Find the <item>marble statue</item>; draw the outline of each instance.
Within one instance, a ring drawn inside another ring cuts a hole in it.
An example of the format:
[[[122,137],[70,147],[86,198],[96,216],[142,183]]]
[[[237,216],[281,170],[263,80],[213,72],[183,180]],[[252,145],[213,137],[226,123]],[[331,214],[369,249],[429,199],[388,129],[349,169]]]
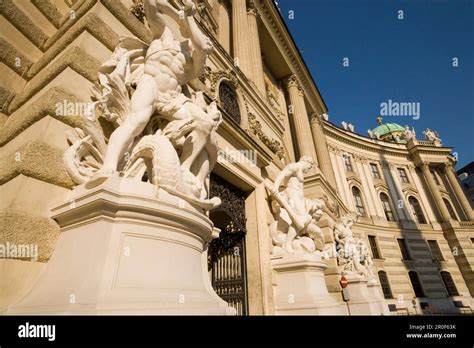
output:
[[[427,129],[423,131],[424,137],[425,135],[425,140],[433,142],[436,146],[441,146],[442,143],[440,137],[438,133],[427,128]]]
[[[351,132],[354,132],[355,130],[354,124],[353,126],[350,122],[347,127]]]
[[[314,164],[313,160],[308,156],[302,156],[298,162],[287,165],[279,174],[272,185],[266,181],[265,183],[272,200],[272,210],[276,220],[270,225],[270,233],[274,247],[274,254],[286,253],[290,254],[297,253],[313,253],[322,251],[324,247],[324,237],[321,230],[317,225],[323,214],[324,202],[318,199],[308,199],[304,197],[303,185],[304,181],[304,174],[310,170]],[[283,184],[284,189],[280,191],[280,186]]]
[[[201,92],[190,92],[187,83],[201,75],[207,58],[213,49],[211,42],[198,27],[194,17],[196,6],[192,0],[183,1],[184,7],[179,11],[167,0],[144,0],[145,14],[154,38],[149,45],[136,38],[121,37],[112,57],[99,68],[99,84],[92,90],[95,111],[102,118],[112,124],[113,131],[107,141],[98,121],[93,117],[83,117],[85,127],[69,134],[70,147],[65,154],[66,167],[74,181],[89,188],[99,185],[111,176],[118,176],[139,180],[146,174],[150,182],[171,194],[179,197],[200,208],[209,209],[221,203],[218,198],[207,199],[209,189],[205,180],[217,161],[217,140],[216,131],[222,119],[215,103],[207,104]],[[176,26],[184,39],[177,38]]]
[[[330,120],[329,119],[329,115],[326,113],[324,113],[320,116],[326,121]]]
[[[357,274],[371,281],[375,278],[373,268],[373,262],[367,244],[362,239],[354,237],[352,232],[353,220],[344,216],[334,229],[334,235],[336,243],[336,247],[338,263],[342,268],[344,273],[349,274]]]
[[[375,135],[373,131],[369,129],[368,128],[367,132],[370,138],[375,138]]]
[[[346,121],[342,121],[341,124],[343,129],[346,130],[348,129],[348,125]]]

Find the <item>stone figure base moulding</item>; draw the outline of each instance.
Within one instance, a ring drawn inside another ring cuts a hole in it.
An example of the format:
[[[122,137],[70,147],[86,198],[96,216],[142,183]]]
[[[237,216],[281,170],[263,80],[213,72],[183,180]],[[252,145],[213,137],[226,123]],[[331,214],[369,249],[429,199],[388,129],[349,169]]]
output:
[[[383,298],[381,298],[380,291],[381,291],[377,283],[369,282],[366,277],[354,273],[345,275],[348,284],[346,288],[349,294],[350,298],[347,302],[349,309],[350,315],[389,315],[388,308],[384,303]]]
[[[275,303],[276,315],[347,315],[347,310],[343,304],[339,304],[329,293],[326,286],[325,275],[326,264],[321,258],[320,254],[314,254],[303,253],[299,254],[288,254],[272,258],[272,266],[276,274]]]
[[[36,284],[20,302],[9,308],[8,314],[185,314],[235,315],[235,309],[227,305],[213,290],[207,273],[206,244],[218,235],[211,222],[204,214],[196,212],[190,205],[149,183],[120,178],[110,178],[102,185],[90,190],[81,185],[71,192],[71,200],[53,209],[53,217],[61,226],[61,234],[53,255]]]

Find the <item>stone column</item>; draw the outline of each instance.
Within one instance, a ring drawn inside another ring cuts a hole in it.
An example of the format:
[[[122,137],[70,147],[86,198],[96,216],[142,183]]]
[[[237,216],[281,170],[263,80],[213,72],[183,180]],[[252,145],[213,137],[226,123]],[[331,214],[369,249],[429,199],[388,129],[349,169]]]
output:
[[[288,151],[288,163],[296,162],[291,131],[289,118],[288,109],[285,98],[284,92],[282,87],[284,84],[279,80],[278,82],[279,102],[281,106],[284,117],[284,128],[285,126],[284,136],[285,144]]]
[[[454,190],[458,199],[462,206],[465,213],[469,220],[474,220],[474,215],[473,210],[468,201],[462,188],[461,187],[457,177],[454,172],[454,169],[452,165],[446,163],[444,166],[444,170],[447,176],[448,181]]]
[[[317,156],[317,160],[319,164],[321,170],[327,180],[334,189],[336,189],[336,181],[335,176],[331,162],[325,135],[323,131],[323,122],[321,116],[313,114],[311,118],[311,129],[313,137],[313,141],[315,145]]]
[[[218,19],[219,31],[219,42],[225,50],[226,52],[230,54],[230,35],[231,31],[230,22],[230,17],[231,5],[228,0],[219,0],[219,15]]]
[[[446,206],[439,191],[439,189],[435,183],[429,168],[429,163],[423,163],[420,167],[424,178],[427,183],[436,205],[439,210],[441,214],[442,221],[449,221],[451,218]]]
[[[247,16],[246,0],[232,0],[232,18],[233,40],[233,54],[235,61],[235,63],[249,78],[253,73],[251,58],[252,60],[251,53],[248,46],[248,42],[250,39],[250,34]]]
[[[262,60],[260,43],[258,29],[257,20],[258,16],[258,12],[253,1],[251,1],[247,12],[248,14],[248,27],[249,37],[247,38],[251,53],[251,66],[253,73],[249,77],[256,85],[259,90],[265,95],[266,91],[264,77]]]
[[[285,80],[286,87],[288,92],[290,101],[289,110],[289,115],[293,120],[295,127],[296,138],[300,157],[304,155],[311,156],[317,165],[319,166],[318,159],[316,153],[306,108],[304,100],[304,94],[300,84],[296,76],[293,74]]]

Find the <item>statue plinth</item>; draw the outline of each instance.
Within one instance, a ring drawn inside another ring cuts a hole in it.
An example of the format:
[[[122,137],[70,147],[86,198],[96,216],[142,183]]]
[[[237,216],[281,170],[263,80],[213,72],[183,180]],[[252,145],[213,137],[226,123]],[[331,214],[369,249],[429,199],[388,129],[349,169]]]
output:
[[[206,246],[217,234],[211,221],[203,214],[186,206],[186,202],[175,204],[159,198],[163,193],[152,184],[127,179],[111,178],[100,186],[87,191],[82,185],[73,190],[69,201],[53,209],[53,217],[61,226],[61,234],[54,253],[38,281],[24,299],[8,309],[10,314],[200,314],[235,315],[235,309],[219,298],[212,288],[207,271]]]
[[[350,299],[347,303],[351,315],[375,315],[386,314],[379,302],[380,296],[375,297],[376,291],[378,291],[378,285],[374,289],[374,284],[368,282],[367,278],[355,273],[350,272],[345,274],[347,281],[347,291],[349,294]]]
[[[272,265],[273,269],[276,273],[276,283],[275,302],[276,314],[285,315],[340,315],[347,314],[346,310],[343,305],[338,303],[329,293],[326,286],[324,273],[327,266],[319,254],[288,254],[278,257],[272,258]]]

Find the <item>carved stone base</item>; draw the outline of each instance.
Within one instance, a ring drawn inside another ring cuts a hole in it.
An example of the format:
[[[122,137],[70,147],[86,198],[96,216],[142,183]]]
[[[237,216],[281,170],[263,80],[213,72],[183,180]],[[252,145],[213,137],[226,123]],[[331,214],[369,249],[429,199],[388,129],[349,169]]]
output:
[[[201,314],[234,315],[236,311],[216,295],[212,288],[208,275],[205,248],[207,242],[217,235],[213,230],[212,222],[204,215],[184,206],[171,203],[158,198],[158,191],[152,184],[125,179],[111,178],[100,186],[89,190],[79,187],[71,193],[71,200],[53,209],[53,216],[61,227],[61,234],[54,253],[39,279],[27,295],[18,303],[9,308],[8,314]]]
[[[383,314],[380,306],[372,291],[373,287],[371,285],[369,288],[367,279],[356,274],[350,274],[346,276],[348,285],[346,290],[348,293],[350,298],[347,303],[351,315],[378,315]]]
[[[338,303],[328,292],[325,281],[325,275],[326,263],[322,261],[320,256],[315,254],[296,254],[294,255],[286,255],[272,258],[272,264],[273,268],[276,273],[275,308],[276,314],[285,315],[337,315],[348,314],[343,305]]]
[[[390,315],[390,313],[388,309],[388,305],[385,300],[383,296],[383,293],[379,284],[375,281],[376,282],[371,282],[367,283],[368,291],[373,302],[372,301],[372,306],[376,308],[376,310],[378,310],[380,314],[385,315]]]

